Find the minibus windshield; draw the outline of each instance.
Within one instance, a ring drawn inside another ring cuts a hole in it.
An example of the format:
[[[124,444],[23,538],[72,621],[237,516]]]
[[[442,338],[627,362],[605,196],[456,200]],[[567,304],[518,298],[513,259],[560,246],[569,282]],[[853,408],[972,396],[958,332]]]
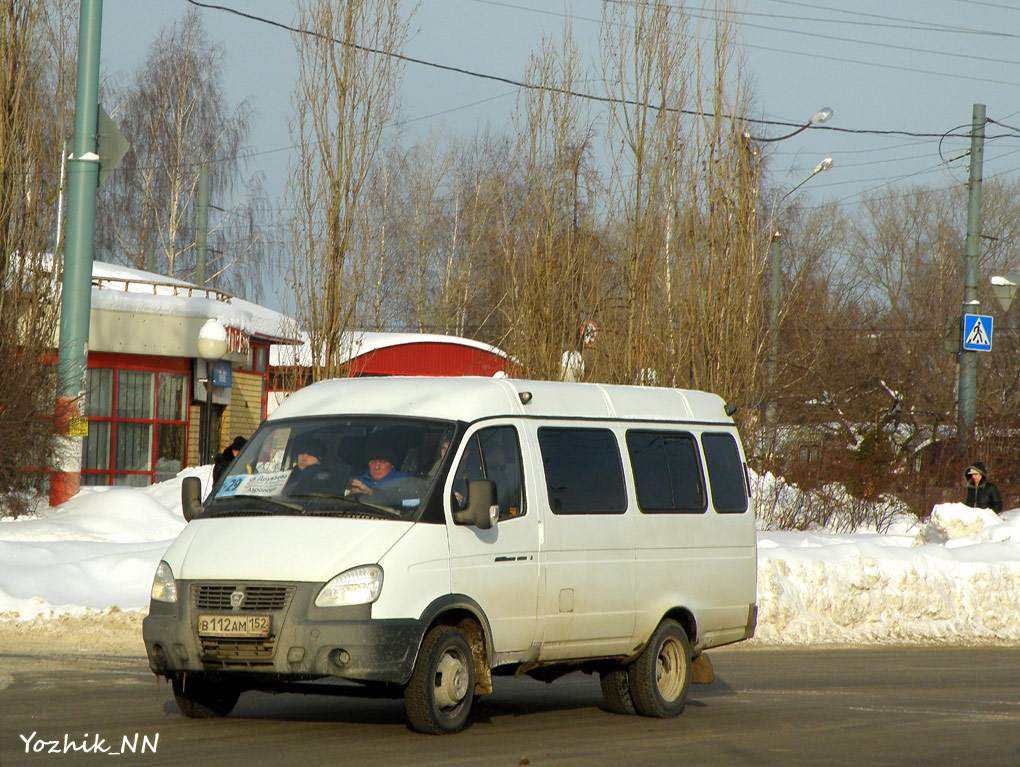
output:
[[[411,519],[426,501],[454,434],[454,423],[435,420],[376,416],[332,416],[267,422],[247,443],[204,506],[203,517],[251,515],[329,515]]]

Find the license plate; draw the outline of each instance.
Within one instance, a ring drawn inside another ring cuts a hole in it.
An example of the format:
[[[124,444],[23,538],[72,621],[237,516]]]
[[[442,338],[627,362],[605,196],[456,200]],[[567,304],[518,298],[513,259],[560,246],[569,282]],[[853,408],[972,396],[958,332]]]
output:
[[[270,616],[260,615],[199,615],[198,620],[198,634],[206,636],[233,637],[264,637],[270,634]]]

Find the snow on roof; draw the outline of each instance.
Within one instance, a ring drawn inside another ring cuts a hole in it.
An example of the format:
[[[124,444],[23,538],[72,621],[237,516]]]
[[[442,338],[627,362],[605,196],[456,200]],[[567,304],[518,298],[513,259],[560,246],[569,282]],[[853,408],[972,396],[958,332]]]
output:
[[[348,331],[342,335],[343,357],[340,364],[381,349],[400,345],[425,343],[448,344],[470,347],[504,358],[508,358],[507,354],[498,348],[472,339],[449,335],[396,332]],[[298,346],[270,346],[270,366],[311,366],[311,350],[307,334],[303,333],[304,342]]]
[[[216,289],[125,266],[93,261],[92,309],[199,318],[215,318],[223,324],[251,335],[285,343],[295,341],[301,337],[296,321],[283,314]]]
[[[218,289],[122,265],[93,261],[93,277],[92,304],[93,309],[198,318],[215,318],[224,325],[252,335],[276,341],[270,350],[270,365],[311,365],[311,353],[307,334],[300,330],[298,322],[289,316],[234,296]],[[451,344],[473,348],[506,358],[506,353],[496,347],[468,338],[438,334],[351,331],[344,334],[345,357],[340,364],[383,348],[406,344],[429,343]],[[299,346],[292,345],[303,340]]]

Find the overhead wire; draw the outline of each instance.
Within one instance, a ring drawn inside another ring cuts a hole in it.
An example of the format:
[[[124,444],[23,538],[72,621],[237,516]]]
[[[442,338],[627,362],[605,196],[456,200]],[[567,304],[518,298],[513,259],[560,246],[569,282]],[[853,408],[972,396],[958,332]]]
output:
[[[509,77],[482,72],[464,67],[453,66],[389,51],[370,48],[338,39],[320,32],[300,28],[230,7],[198,0],[186,0],[191,4],[198,7],[225,12],[256,22],[276,27],[298,34],[303,34],[328,39],[340,45],[347,45],[366,52],[392,57],[404,62],[471,77],[505,83],[516,88],[549,91],[602,103],[615,103],[630,106],[647,106],[637,101],[532,83]],[[941,143],[948,137],[966,137],[968,134],[955,134],[962,126],[940,133],[916,131],[851,128],[823,125],[810,125],[811,130],[828,131],[860,135],[897,136],[926,139],[939,139],[941,153]],[[964,76],[885,64],[828,56],[833,60],[940,76]],[[1002,37],[1020,37],[1009,33],[995,33],[982,30],[951,28],[940,25],[929,25],[917,27],[926,31],[949,31],[970,34],[984,34]],[[801,123],[761,118],[739,118],[746,123],[774,127],[802,127]],[[938,166],[900,176],[878,186],[859,193],[863,194],[902,180],[938,170],[947,163],[941,162]],[[666,110],[699,117],[729,117],[733,116],[665,106]],[[480,2],[542,13],[543,11],[496,0],[473,0]],[[1013,86],[1020,85],[1016,83],[990,79],[969,77],[968,79]],[[862,165],[891,163],[910,158],[891,158],[887,160],[853,164]],[[759,46],[749,46],[765,50],[794,54],[798,52]],[[478,102],[438,113],[443,114],[490,100],[486,99]],[[289,150],[292,146],[256,153],[255,155]],[[845,42],[872,44],[868,42],[828,36]],[[815,188],[837,185],[844,182],[834,182],[829,184],[816,184]],[[408,123],[430,118],[430,115],[404,121]],[[773,31],[798,33],[794,31],[765,27]],[[791,0],[772,0],[793,5],[799,5]],[[634,0],[606,0],[617,3],[628,3]],[[1012,126],[999,123],[1003,127],[1016,131]],[[775,13],[755,15],[778,17]],[[843,20],[818,20],[839,23]],[[987,61],[987,57],[969,57]],[[902,47],[910,52],[920,50]],[[503,94],[492,99],[505,97],[510,94]],[[885,151],[876,149],[859,151]],[[893,17],[887,17],[899,21],[904,21]],[[830,11],[839,9],[823,8]],[[646,105],[654,109],[656,105]],[[952,158],[949,162],[960,158]]]
[[[741,21],[741,25],[752,28],[850,43],[856,45],[868,45],[930,55],[939,55],[991,63],[1020,65],[1020,61],[935,50],[916,48],[887,43],[808,32]],[[951,77],[1005,85],[1020,86],[1020,83],[977,77],[955,73],[904,67],[887,63],[848,58],[838,58],[826,54],[827,58],[866,66],[906,71],[940,77]],[[470,0],[476,3],[509,8],[544,15],[566,18],[567,13],[525,6],[501,0]],[[815,58],[816,53],[781,49],[745,42],[743,46],[750,49],[777,52]],[[1009,33],[998,33],[979,30],[962,30],[939,27],[916,27],[920,31],[964,31],[970,34],[985,34],[1006,37],[1020,37]],[[762,16],[804,21],[842,23],[838,20],[829,20],[806,17],[778,16],[770,14],[740,12],[739,16]],[[718,19],[718,12],[712,16],[704,16],[678,5],[667,6],[683,12],[691,17],[706,20]],[[599,19],[571,14],[569,18],[598,23]],[[635,5],[637,0],[605,0],[616,4]]]
[[[813,10],[824,10],[854,16],[881,19],[887,21],[897,21],[918,26],[896,27],[923,31],[936,31],[993,36],[1014,36],[1009,33],[987,30],[972,29],[902,18],[869,13],[857,10],[850,10],[794,0],[769,0],[774,3],[809,8]],[[842,23],[838,20],[809,19],[815,21],[831,21],[835,23]],[[964,3],[968,0],[958,0]],[[876,24],[873,26],[885,26]]]
[[[226,6],[195,0],[185,0],[190,4],[203,8],[226,12],[258,23],[262,23],[299,34],[304,34],[329,40],[337,44],[348,46],[361,51],[394,58],[401,61],[476,78],[500,82],[524,89],[551,92],[597,102],[660,109],[696,117],[738,119],[731,115],[674,107],[663,107],[634,100],[589,93],[566,88],[532,83],[513,78],[435,62],[390,51],[380,50],[341,40],[321,32],[299,28]],[[897,130],[854,129],[823,125],[809,125],[809,129],[873,135],[895,135],[938,138],[944,133],[937,133]],[[803,123],[748,117],[740,117],[742,122],[773,127],[796,128],[802,127]]]

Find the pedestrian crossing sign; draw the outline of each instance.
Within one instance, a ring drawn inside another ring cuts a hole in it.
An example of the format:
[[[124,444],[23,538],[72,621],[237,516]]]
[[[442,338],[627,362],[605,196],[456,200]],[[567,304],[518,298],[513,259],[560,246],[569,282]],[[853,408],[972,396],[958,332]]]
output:
[[[967,351],[991,351],[992,343],[993,317],[988,315],[964,314],[963,319],[963,337],[962,350]]]

